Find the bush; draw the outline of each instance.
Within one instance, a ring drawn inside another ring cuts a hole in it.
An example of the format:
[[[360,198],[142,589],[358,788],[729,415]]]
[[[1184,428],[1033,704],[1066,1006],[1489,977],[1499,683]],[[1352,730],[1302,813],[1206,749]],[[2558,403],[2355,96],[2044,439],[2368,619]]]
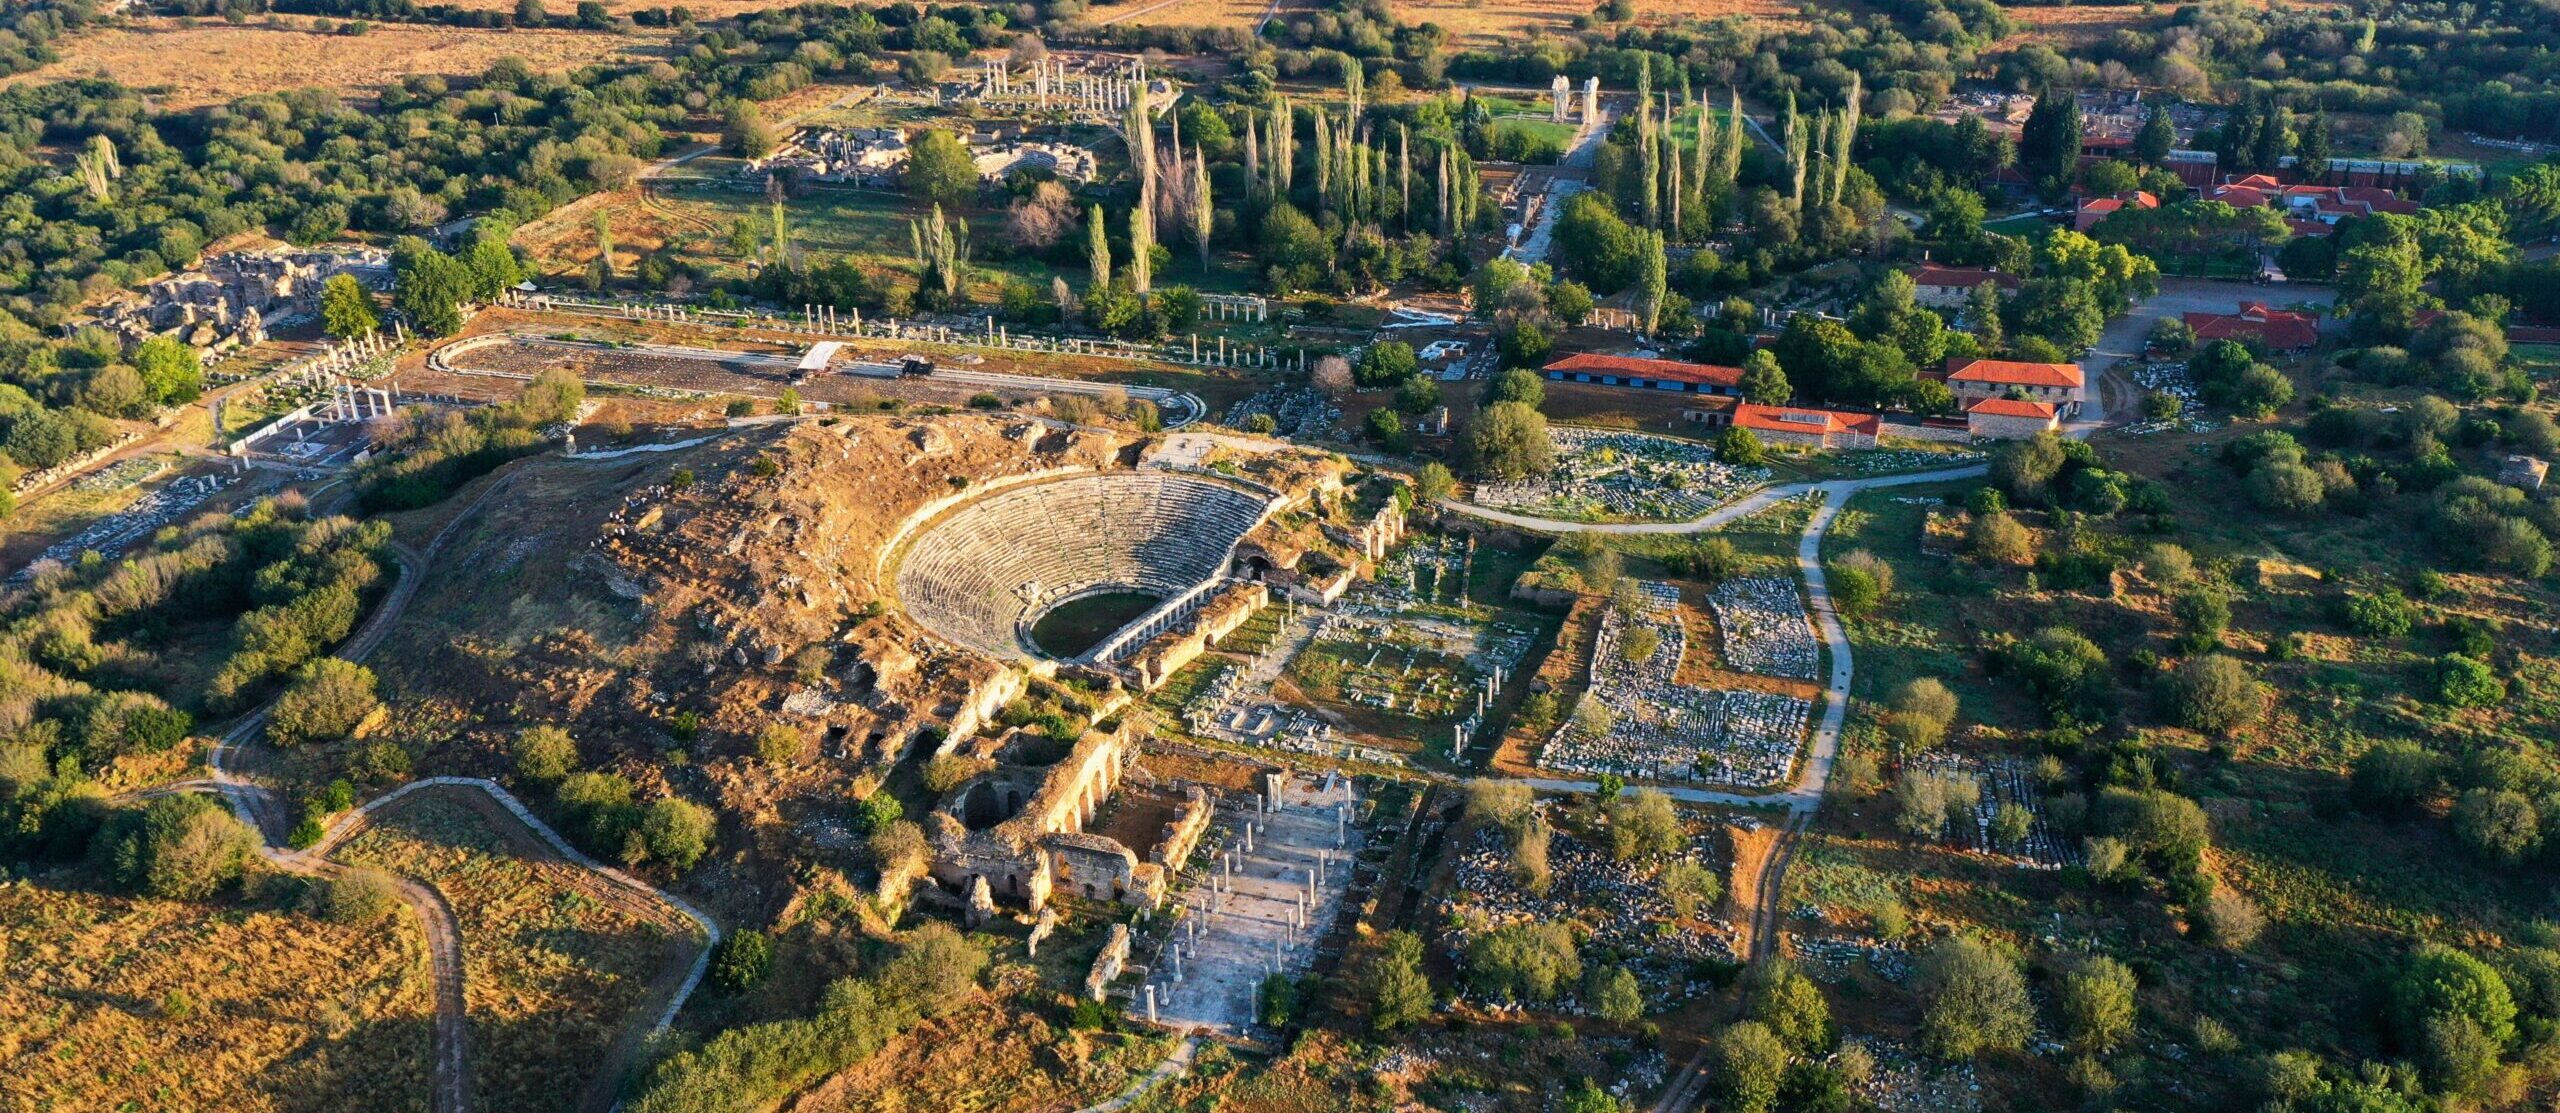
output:
[[[205,899],[240,878],[260,845],[260,838],[212,798],[194,794],[178,794],[157,798],[137,812],[122,813],[108,832],[109,860],[114,878],[128,890],[165,899],[197,901]]]
[[[1828,1050],[1835,1037],[1827,1002],[1820,989],[1793,964],[1782,959],[1773,959],[1753,969],[1744,989],[1745,1007],[1749,1019],[1761,1023],[1794,1053],[1811,1057]]]
[[[2406,814],[2435,790],[2442,776],[2443,761],[2412,740],[2393,739],[2377,743],[2355,759],[2350,778],[2350,796],[2358,805],[2377,812]]]
[[[2447,654],[2434,664],[2434,693],[2437,701],[2453,708],[2483,708],[2497,705],[2505,700],[2507,687],[2486,662],[2460,654]]]
[[[526,781],[542,784],[556,783],[575,769],[578,760],[575,740],[562,728],[547,725],[527,728],[519,733],[512,747],[512,754],[517,775]]]
[[[783,766],[798,757],[805,745],[805,737],[799,729],[786,723],[767,723],[760,729],[754,741],[755,752],[759,759],[770,765]]]
[[[2058,996],[2058,1008],[2064,1035],[2076,1049],[2103,1054],[2112,1050],[2132,1033],[2136,1017],[2136,981],[2131,969],[2111,958],[2098,955],[2079,965],[2062,979]]]
[[[2353,632],[2368,637],[2396,637],[2408,634],[2415,624],[2415,608],[2397,588],[2370,594],[2355,594],[2348,597],[2343,607],[2344,624]]]
[[[1548,922],[1509,924],[1478,935],[1466,948],[1469,973],[1480,992],[1499,1000],[1542,1004],[1553,1000],[1560,989],[1581,979],[1582,967],[1569,927],[1559,922]]]
[[[742,929],[728,934],[714,954],[709,973],[714,985],[733,995],[752,989],[763,982],[770,972],[773,956],[771,941],[762,931]]]
[[[1402,341],[1389,340],[1376,343],[1364,350],[1353,368],[1354,381],[1362,389],[1381,389],[1403,383],[1414,377],[1418,369],[1418,357],[1411,345]]]
[[[2188,659],[2161,682],[2160,697],[2163,715],[2177,724],[2207,734],[2226,735],[2257,720],[2266,712],[2270,689],[2250,675],[2246,666],[2232,657],[2216,654]]]
[[[268,735],[276,744],[288,747],[349,737],[379,706],[374,673],[363,666],[335,658],[321,658],[307,663],[276,701],[267,724]]]
[[[1968,527],[1967,544],[1969,552],[1977,559],[1988,564],[2016,566],[2030,563],[2035,557],[2031,534],[2025,527],[2007,514],[1994,512],[1977,515]]]
[[[706,850],[714,827],[714,817],[708,808],[679,798],[666,798],[651,803],[641,817],[638,834],[649,856],[667,863],[679,871],[691,869]]]
[[[352,869],[326,882],[322,904],[322,916],[334,923],[360,925],[378,922],[402,906],[397,881],[389,875],[378,870]]]
[[[2023,1046],[2033,1027],[2033,1010],[2024,979],[2012,954],[1969,934],[1945,938],[1921,958],[1916,984],[1924,1005],[1920,1038],[1925,1049],[1944,1059],[1964,1059],[1992,1050],[2015,1050]]]
[[[1734,426],[1726,429],[1719,437],[1716,450],[1717,460],[1728,465],[1740,467],[1760,466],[1766,462],[1766,451],[1760,439],[1750,429]]]

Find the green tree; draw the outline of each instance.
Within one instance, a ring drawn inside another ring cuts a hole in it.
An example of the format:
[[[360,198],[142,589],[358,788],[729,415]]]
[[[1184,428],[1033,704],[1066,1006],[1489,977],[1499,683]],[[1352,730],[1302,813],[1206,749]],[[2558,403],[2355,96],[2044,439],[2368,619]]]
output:
[[[173,405],[191,402],[201,395],[202,387],[202,364],[194,348],[168,336],[153,336],[139,344],[133,354],[134,369],[139,375],[151,402],[158,405]]]
[[[1716,449],[1717,460],[1726,464],[1738,467],[1754,467],[1766,463],[1766,452],[1759,438],[1749,429],[1738,426],[1728,426],[1719,437]]]
[[[1920,1041],[1929,1052],[1945,1059],[1965,1059],[1992,1050],[2014,1050],[2023,1046],[2033,1026],[2033,1011],[2024,979],[2012,954],[1973,935],[1955,935],[1943,940],[1922,957],[1915,984],[1924,1003]]]
[[[666,798],[651,803],[642,815],[638,835],[646,845],[648,856],[667,863],[678,871],[690,870],[707,849],[714,825],[712,813],[705,807],[680,798]]]
[[[154,799],[138,812],[124,813],[105,836],[115,880],[132,891],[163,899],[202,901],[241,877],[258,846],[258,838],[229,811],[209,797],[195,794],[177,794]]]
[[[2062,979],[2056,1001],[2064,1036],[2080,1051],[2102,1054],[2112,1051],[2132,1033],[2136,1017],[2136,980],[2130,968],[2111,958],[2098,955],[2080,964]]]
[[[2428,1022],[2443,1018],[2457,1019],[2476,1025],[2495,1047],[2502,1049],[2515,1037],[2517,1008],[2509,987],[2497,971],[2476,957],[2440,942],[2420,943],[2390,987],[2390,1020],[2407,1046],[2424,1046]]]
[[[1470,975],[1480,992],[1500,1000],[1543,1004],[1554,999],[1559,990],[1579,982],[1583,969],[1569,928],[1556,921],[1510,924],[1479,934],[1469,943],[1466,954]]]
[[[2505,700],[2507,687],[2484,660],[2456,653],[2440,657],[2435,664],[2435,697],[2438,702],[2457,708],[2478,708],[2495,706]]]
[[[1429,1015],[1434,993],[1423,967],[1423,946],[1418,936],[1408,931],[1394,931],[1384,935],[1368,969],[1367,988],[1372,1030],[1379,1033],[1393,1032],[1420,1022]]]
[[[1790,1058],[1786,1045],[1763,1024],[1746,1020],[1727,1027],[1715,1041],[1715,1068],[1708,1076],[1720,1107],[1728,1113],[1771,1113]]]
[[[370,335],[379,329],[380,323],[373,306],[371,296],[353,275],[339,273],[323,283],[321,310],[324,331],[329,335],[343,339]]]
[[[567,731],[556,726],[545,725],[526,728],[518,734],[512,746],[513,761],[517,775],[527,781],[545,784],[557,782],[575,769],[578,757],[575,741]]]
[[[1547,473],[1554,466],[1553,446],[1549,436],[1545,417],[1535,409],[1514,401],[1487,406],[1479,412],[1467,431],[1468,454],[1472,470],[1480,476],[1513,481]]]
[[[274,743],[288,747],[348,737],[381,704],[376,694],[376,678],[369,668],[343,660],[326,657],[307,662],[277,699],[267,721],[267,734]]]
[[[1435,461],[1423,464],[1417,472],[1414,483],[1414,490],[1417,500],[1426,505],[1435,504],[1449,497],[1455,491],[1456,479],[1445,465]]]
[[[1763,1025],[1791,1051],[1811,1058],[1830,1049],[1834,1036],[1828,1005],[1819,988],[1792,963],[1782,959],[1770,959],[1753,968],[1746,982],[1744,992],[1746,1015]]]
[[[2483,788],[2467,790],[2458,800],[2452,814],[2454,831],[2464,844],[2491,861],[2512,866],[2527,859],[2543,846],[2542,818],[2531,799],[2518,791]]]
[[[1379,389],[1403,383],[1415,376],[1419,367],[1417,355],[1411,345],[1401,341],[1388,340],[1375,343],[1363,351],[1354,366],[1354,381],[1362,389]]]
[[[1723,883],[1715,873],[1694,861],[1683,859],[1664,865],[1658,879],[1658,885],[1680,919],[1694,919],[1702,909],[1722,901]]]
[[[1543,380],[1535,373],[1528,370],[1515,368],[1500,372],[1488,381],[1484,397],[1485,404],[1516,403],[1535,409],[1542,407],[1545,399]]]
[[[1593,1014],[1609,1022],[1622,1024],[1631,1023],[1641,1018],[1645,1009],[1645,1002],[1635,975],[1621,964],[1594,968],[1585,992]]]
[[[975,165],[964,144],[950,132],[938,129],[925,129],[913,138],[903,181],[911,197],[918,201],[957,207],[975,197],[979,179]]]
[[[2180,725],[2206,734],[2227,735],[2259,719],[2265,713],[2270,693],[2266,685],[2254,678],[2239,660],[2220,654],[2210,654],[2187,659],[2161,683],[2161,704],[2165,716]]]
[[[759,986],[769,974],[774,959],[770,938],[763,932],[751,929],[739,929],[727,935],[716,950],[709,971],[713,984],[729,994],[741,993]]]
[[[394,268],[393,307],[407,317],[420,333],[430,337],[446,336],[458,331],[462,323],[460,306],[471,294],[471,276],[462,264],[413,237],[404,237],[394,248],[393,264]]]
[[[1792,396],[1793,390],[1775,353],[1765,349],[1753,350],[1745,360],[1739,387],[1746,401],[1762,405],[1782,405]]]
[[[780,132],[765,120],[760,110],[752,101],[741,99],[732,102],[724,116],[723,141],[729,152],[741,158],[758,159],[771,154],[780,143]]]

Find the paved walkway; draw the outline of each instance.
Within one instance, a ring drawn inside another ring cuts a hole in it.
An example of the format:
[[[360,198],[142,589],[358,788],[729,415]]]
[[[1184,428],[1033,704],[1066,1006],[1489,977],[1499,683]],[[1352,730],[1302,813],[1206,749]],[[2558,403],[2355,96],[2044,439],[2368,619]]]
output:
[[[1987,475],[1987,465],[1865,479],[1793,484],[1767,488],[1689,522],[1631,524],[1611,527],[1524,517],[1445,500],[1442,505],[1463,513],[1546,532],[1689,533],[1708,531],[1784,500],[1819,491],[1822,500],[1799,542],[1797,560],[1811,611],[1831,654],[1830,681],[1812,747],[1794,783],[1782,793],[1756,794],[1665,786],[1666,794],[1686,802],[1750,806],[1782,806],[1798,817],[1818,810],[1837,757],[1853,672],[1851,647],[1831,599],[1821,559],[1821,544],[1848,498],[1868,490],[1957,480]],[[1584,792],[1597,790],[1597,782],[1525,777],[1526,782],[1545,791]]]

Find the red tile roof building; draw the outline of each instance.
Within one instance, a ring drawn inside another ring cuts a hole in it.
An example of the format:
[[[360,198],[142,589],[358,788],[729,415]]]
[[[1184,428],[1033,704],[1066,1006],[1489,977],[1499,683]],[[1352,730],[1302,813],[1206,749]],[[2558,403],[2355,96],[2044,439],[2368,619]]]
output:
[[[1767,443],[1831,449],[1875,447],[1883,419],[1877,415],[1743,403],[1735,408],[1731,421],[1732,426],[1749,430]]]
[[[2054,404],[2003,398],[1986,398],[1970,405],[1965,409],[1968,433],[1977,438],[2013,440],[2029,439],[2039,433],[2055,430],[2059,424],[2059,411]]]
[[[2052,403],[2065,414],[2072,413],[2085,400],[2086,380],[2078,365],[2067,363],[2046,363],[1974,358],[1953,368],[1945,378],[1961,404],[2016,395],[2032,400]]]
[[[2126,208],[2155,209],[2161,205],[2159,199],[2149,192],[2137,190],[2111,197],[2099,198],[2083,198],[2077,204],[2074,216],[2074,230],[2085,234],[2107,216]]]
[[[2317,319],[2307,314],[2274,310],[2262,303],[2242,302],[2237,314],[2185,313],[2181,318],[2195,333],[2198,344],[2225,339],[2257,342],[2269,352],[2296,352],[2312,348],[2318,341]]]
[[[1926,307],[1957,308],[1966,304],[1973,290],[1986,282],[1992,283],[2002,296],[2014,294],[2022,284],[2017,275],[1990,268],[1950,267],[1925,262],[1907,270],[1915,285],[1915,302]]]
[[[1555,381],[1599,384],[1676,392],[1739,395],[1742,368],[1593,353],[1580,353],[1551,362],[1542,369],[1548,379]]]

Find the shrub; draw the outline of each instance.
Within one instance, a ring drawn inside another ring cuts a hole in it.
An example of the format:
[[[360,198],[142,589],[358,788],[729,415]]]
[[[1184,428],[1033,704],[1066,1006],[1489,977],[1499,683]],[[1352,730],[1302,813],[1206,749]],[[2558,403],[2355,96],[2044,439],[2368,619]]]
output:
[[[2348,597],[2343,608],[2344,623],[2352,632],[2368,637],[2396,637],[2408,634],[2415,624],[2415,608],[2397,588],[2369,594],[2355,594]]]
[[[115,879],[129,890],[151,896],[176,900],[203,900],[241,877],[259,845],[259,838],[225,808],[204,795],[178,794],[157,798],[138,811],[122,813],[108,832],[109,859]]]
[[[374,674],[363,666],[335,658],[321,658],[307,663],[276,701],[267,724],[268,734],[278,745],[289,747],[350,736],[379,705]]]
[[[2407,813],[2434,791],[2442,776],[2443,761],[2414,741],[2395,739],[2377,743],[2354,760],[2350,777],[2350,797],[2359,805],[2376,812]]]
[[[562,728],[547,725],[527,728],[519,733],[512,747],[512,754],[517,775],[527,781],[544,784],[556,782],[576,769],[577,753],[574,739]]]
[[[744,992],[762,983],[769,974],[773,958],[772,942],[765,933],[751,929],[742,929],[727,935],[715,953],[709,972],[714,985],[731,994]]]
[[[322,904],[322,915],[330,921],[343,924],[371,924],[381,920],[399,908],[401,903],[396,880],[379,870],[351,869],[326,882]]]
[[[2231,657],[2215,654],[2189,659],[2161,681],[2160,699],[2164,716],[2180,725],[2206,734],[2226,735],[2261,718],[2269,701],[2269,688],[2251,676],[2245,665]]]
[[[679,871],[690,869],[706,851],[714,826],[713,814],[705,807],[679,798],[667,798],[651,803],[641,817],[638,834],[649,856],[667,863]]]
[[[759,759],[772,766],[782,766],[797,758],[804,748],[805,738],[802,732],[794,726],[777,722],[767,724],[760,729],[754,741],[755,752]]]
[[[2504,701],[2507,689],[2504,681],[2497,677],[2486,662],[2460,654],[2447,654],[2434,664],[2434,690],[2437,701],[2453,708],[2481,708],[2494,706]]]
[[[1695,917],[1701,910],[1722,900],[1724,886],[1720,876],[1696,862],[1684,859],[1667,864],[1660,872],[1658,883],[1676,916],[1686,919]]]
[[[2131,969],[2111,958],[2098,955],[2079,965],[2062,979],[2057,1002],[2064,1034],[2078,1050],[2100,1053],[2111,1051],[2132,1033],[2136,1015],[2136,981]]]
[[[1586,990],[1586,997],[1594,1014],[1609,1022],[1623,1024],[1635,1021],[1643,1015],[1645,1003],[1635,975],[1624,966],[1595,967]]]
[[[1977,515],[1968,527],[1967,548],[1976,559],[1988,564],[2017,566],[2030,563],[2035,556],[2031,534],[2024,526],[2005,513],[1994,512]]]
[[[1792,963],[1774,958],[1753,969],[1744,989],[1746,1015],[1752,1020],[1761,1023],[1794,1053],[1811,1056],[1828,1049],[1835,1038],[1827,1002],[1819,988]]]
[[[1920,1036],[1925,1049],[1944,1059],[1963,1059],[1991,1050],[2014,1050],[2023,1046],[2033,1027],[2033,1011],[2024,979],[2013,956],[1994,945],[1969,934],[1947,937],[1921,958],[1916,985],[1925,1003]]]
[[[2510,865],[2518,863],[2535,853],[2542,845],[2541,818],[2532,801],[2521,792],[2476,787],[2464,793],[2457,802],[2452,815],[2454,830],[2467,847],[2493,862]]]

